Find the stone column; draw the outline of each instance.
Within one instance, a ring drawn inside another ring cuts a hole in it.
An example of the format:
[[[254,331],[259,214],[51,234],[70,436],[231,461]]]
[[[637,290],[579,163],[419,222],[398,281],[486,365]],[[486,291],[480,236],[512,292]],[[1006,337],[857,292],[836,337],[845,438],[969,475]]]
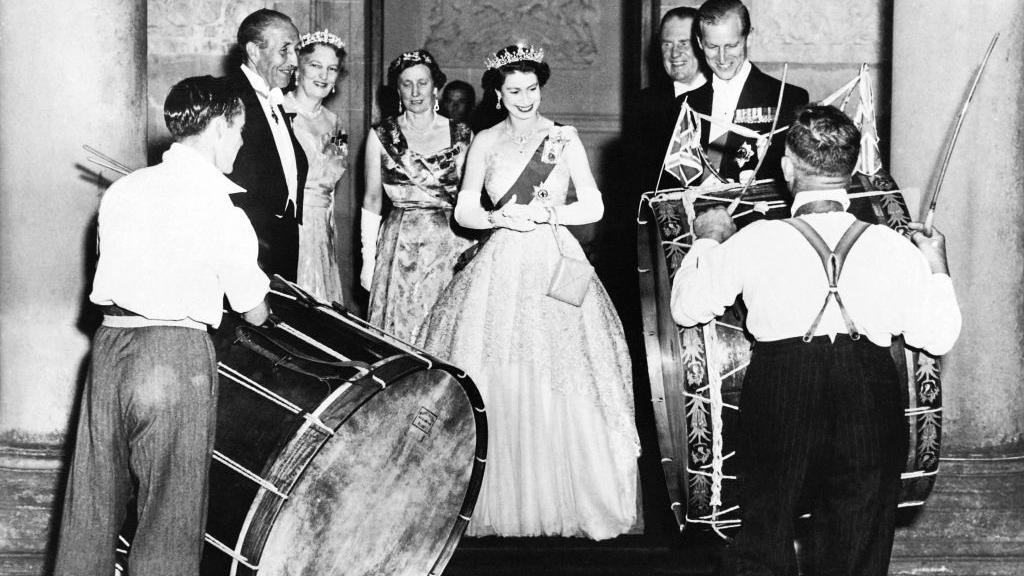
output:
[[[145,165],[146,0],[59,0],[55,2],[8,1],[0,3],[0,35],[5,43],[0,55],[0,282],[0,518],[0,572],[7,574],[41,574],[45,548],[54,531],[50,521],[58,496],[61,449],[86,365],[91,323],[83,317],[95,250],[94,219],[104,181],[116,176],[89,163],[81,145],[90,144],[133,168]]]
[[[952,274],[964,316],[963,332],[955,349],[943,361],[944,414],[943,461],[934,493],[914,522],[899,534],[894,555],[894,574],[921,570],[925,566],[958,574],[1024,574],[1024,338],[1024,311],[1021,306],[1024,265],[1024,167],[1021,163],[1024,139],[1024,5],[1015,0],[994,0],[982,3],[953,0],[902,0],[894,3],[892,153],[892,172],[901,186],[915,186],[930,191],[963,96],[994,32],[1002,33],[971,106],[946,177],[934,223],[947,235]]]

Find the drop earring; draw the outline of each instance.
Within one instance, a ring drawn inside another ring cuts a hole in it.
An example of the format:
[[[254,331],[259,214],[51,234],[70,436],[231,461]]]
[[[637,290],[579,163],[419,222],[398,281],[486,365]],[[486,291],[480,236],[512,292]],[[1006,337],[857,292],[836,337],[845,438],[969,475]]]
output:
[[[435,113],[439,111],[439,103],[435,98],[433,109]]]
[[[497,110],[501,110],[502,107],[500,95],[497,99],[495,106],[496,111]]]

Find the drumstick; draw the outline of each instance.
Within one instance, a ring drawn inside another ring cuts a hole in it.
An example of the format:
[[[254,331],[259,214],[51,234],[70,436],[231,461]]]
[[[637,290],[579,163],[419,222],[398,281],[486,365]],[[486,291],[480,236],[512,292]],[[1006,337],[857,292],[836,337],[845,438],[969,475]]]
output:
[[[123,174],[128,174],[133,171],[131,168],[94,148],[88,145],[83,145],[83,149],[98,158],[105,161],[109,164],[108,168],[117,170]]]
[[[728,207],[727,212],[731,217],[738,207],[741,199],[751,184],[756,180],[756,176],[766,156],[776,129],[780,114],[788,71],[788,62],[784,64],[781,82],[775,113],[771,127],[768,133],[768,143],[763,154],[759,154],[759,158],[752,175],[746,182],[738,195]]]
[[[105,160],[92,156],[88,156],[87,160],[102,167],[113,171],[123,175],[127,175],[131,172],[127,170],[120,166],[109,163]]]
[[[1000,34],[996,32],[992,39],[981,63],[974,76],[972,83],[960,109],[952,136],[947,146],[945,153],[931,198],[924,224],[924,232],[926,236],[931,236],[934,216],[938,198],[951,157],[954,148],[964,121],[967,111],[988,61]]]

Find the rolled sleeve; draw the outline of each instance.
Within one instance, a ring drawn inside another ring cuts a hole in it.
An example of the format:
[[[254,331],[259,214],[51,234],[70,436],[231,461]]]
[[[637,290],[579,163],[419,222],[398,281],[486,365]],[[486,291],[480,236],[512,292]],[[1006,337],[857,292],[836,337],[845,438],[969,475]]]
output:
[[[911,302],[911,311],[904,330],[904,338],[908,345],[923,349],[929,353],[938,356],[944,355],[951,350],[959,336],[962,324],[961,312],[957,302],[953,285],[950,276],[946,274],[932,274],[924,262],[924,269],[921,274],[921,284],[916,296]]]
[[[219,275],[222,287],[233,310],[237,312],[247,312],[260,304],[269,290],[269,280],[265,273],[258,267],[258,241],[253,228],[247,216],[240,209],[231,208],[224,219],[222,253]]]
[[[726,307],[734,302],[742,287],[737,270],[739,263],[730,262],[730,241],[721,245],[713,239],[697,239],[681,263],[673,281],[671,299],[671,309],[674,321],[686,328],[707,322],[724,313]]]

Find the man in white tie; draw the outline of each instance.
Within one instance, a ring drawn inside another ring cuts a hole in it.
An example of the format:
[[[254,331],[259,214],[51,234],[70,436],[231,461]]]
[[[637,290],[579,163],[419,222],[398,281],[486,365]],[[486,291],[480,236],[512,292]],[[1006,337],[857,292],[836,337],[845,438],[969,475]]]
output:
[[[698,113],[745,127],[766,135],[772,125],[781,82],[763,72],[748,60],[748,47],[751,28],[749,12],[741,0],[706,0],[697,12],[697,38],[712,74],[711,82],[689,93],[687,102]],[[725,179],[737,181],[748,176],[758,163],[759,146],[757,140],[728,131],[720,125],[702,121],[702,145],[714,169]],[[798,109],[809,102],[807,90],[787,83],[783,96],[778,127],[789,125]],[[784,149],[785,133],[773,139],[757,178],[774,178],[782,182],[780,162]]]
[[[229,178],[247,191],[232,195],[233,202],[249,216],[260,243],[259,260],[261,266],[268,275],[278,274],[292,281],[296,279],[298,252],[298,228],[302,220],[302,195],[308,166],[306,157],[293,134],[290,121],[281,107],[283,88],[287,86],[297,66],[296,45],[298,41],[298,31],[288,16],[274,10],[260,9],[247,16],[240,25],[237,40],[244,55],[240,68],[228,75],[228,80],[239,93],[246,108],[246,123],[243,133],[243,144]]]

